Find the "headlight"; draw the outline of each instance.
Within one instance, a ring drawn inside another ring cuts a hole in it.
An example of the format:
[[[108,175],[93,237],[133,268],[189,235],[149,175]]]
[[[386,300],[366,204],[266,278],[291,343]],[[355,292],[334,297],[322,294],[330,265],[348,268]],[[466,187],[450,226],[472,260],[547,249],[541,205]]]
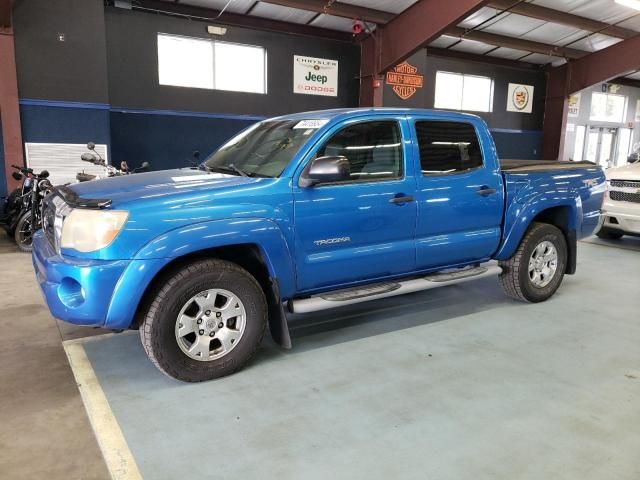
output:
[[[109,245],[117,236],[126,222],[128,215],[127,211],[111,210],[73,209],[70,214],[66,217],[62,226],[62,231],[60,245],[63,248],[69,248],[74,249],[80,252],[92,252],[103,248]]]

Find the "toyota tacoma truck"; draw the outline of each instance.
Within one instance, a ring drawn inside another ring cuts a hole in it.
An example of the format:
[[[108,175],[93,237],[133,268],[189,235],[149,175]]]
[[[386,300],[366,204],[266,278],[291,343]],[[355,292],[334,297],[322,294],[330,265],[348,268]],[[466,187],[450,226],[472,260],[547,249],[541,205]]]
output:
[[[576,272],[576,239],[592,234],[597,226],[606,185],[602,169],[589,162],[499,161],[490,132],[480,117],[461,113],[383,108],[379,109],[342,109],[294,114],[258,122],[225,143],[197,168],[186,168],[117,177],[57,188],[43,206],[43,228],[34,237],[33,261],[37,278],[52,315],[64,321],[113,329],[138,329],[147,356],[163,373],[183,381],[202,381],[233,373],[246,364],[255,353],[268,325],[274,339],[284,347],[291,347],[286,312],[304,313],[495,276],[511,298],[529,302],[546,301],[559,288],[564,275]]]
[[[608,184],[608,192],[605,198],[599,225],[597,229],[597,234],[600,238],[613,240],[618,239],[625,235],[640,236],[640,163],[632,163],[624,166],[609,169],[605,172]]]

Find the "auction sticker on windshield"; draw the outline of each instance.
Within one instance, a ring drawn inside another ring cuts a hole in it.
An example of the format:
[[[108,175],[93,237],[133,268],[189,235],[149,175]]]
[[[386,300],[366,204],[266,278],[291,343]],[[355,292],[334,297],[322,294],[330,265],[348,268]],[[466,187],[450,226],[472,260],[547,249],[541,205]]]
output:
[[[303,120],[296,124],[293,128],[296,129],[317,129],[323,126],[328,123],[328,119],[315,119],[313,120]]]

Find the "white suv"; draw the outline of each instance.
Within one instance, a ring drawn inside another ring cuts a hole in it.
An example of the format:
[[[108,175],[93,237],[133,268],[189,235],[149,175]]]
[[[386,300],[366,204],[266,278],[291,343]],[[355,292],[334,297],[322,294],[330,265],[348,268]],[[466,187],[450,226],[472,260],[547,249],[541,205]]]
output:
[[[640,162],[606,170],[609,191],[605,198],[597,234],[600,238],[611,239],[618,239],[625,235],[631,235],[640,236]]]

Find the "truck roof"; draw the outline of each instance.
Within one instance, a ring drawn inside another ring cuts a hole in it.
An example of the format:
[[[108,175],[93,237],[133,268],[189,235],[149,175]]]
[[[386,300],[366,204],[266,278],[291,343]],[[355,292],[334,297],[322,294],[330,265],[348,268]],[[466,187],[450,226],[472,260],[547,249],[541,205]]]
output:
[[[358,116],[376,114],[399,115],[409,115],[413,114],[424,115],[428,115],[432,117],[454,120],[466,120],[479,118],[478,116],[471,114],[459,112],[429,109],[404,108],[384,107],[366,107],[362,108],[348,108],[332,109],[312,111],[295,113],[276,117],[279,120],[309,120],[313,119],[334,120],[344,117]]]

